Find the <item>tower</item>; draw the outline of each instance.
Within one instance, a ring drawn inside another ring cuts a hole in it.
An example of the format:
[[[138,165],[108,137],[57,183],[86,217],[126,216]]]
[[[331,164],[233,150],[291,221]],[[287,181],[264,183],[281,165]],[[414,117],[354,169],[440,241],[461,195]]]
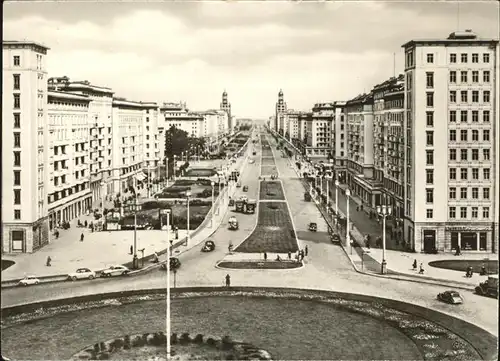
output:
[[[278,102],[276,103],[275,114],[275,120],[274,129],[279,132],[281,118],[284,117],[284,114],[287,110],[287,105],[285,101],[284,103],[284,95],[282,89],[280,89],[278,96]]]
[[[231,106],[231,105],[228,100],[228,95],[225,89],[222,95],[222,101],[220,104],[220,109],[224,111],[228,114],[228,128],[230,132],[232,128]]]

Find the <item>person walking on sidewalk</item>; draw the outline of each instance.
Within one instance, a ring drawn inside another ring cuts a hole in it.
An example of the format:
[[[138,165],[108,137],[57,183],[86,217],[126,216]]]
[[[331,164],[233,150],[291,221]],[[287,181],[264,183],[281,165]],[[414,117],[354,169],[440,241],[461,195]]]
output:
[[[81,234],[80,241],[83,242],[84,240],[84,236],[83,231]]]
[[[420,267],[419,274],[424,274],[424,272],[423,263],[420,263]]]
[[[130,249],[130,255],[134,254],[133,253],[133,247],[131,244]]]
[[[417,269],[417,261],[418,260],[414,259],[413,266],[413,270],[416,271]]]
[[[225,279],[225,285],[226,287],[230,287],[230,275],[228,274],[226,274]]]
[[[306,244],[305,249],[305,256],[308,256],[308,247]]]
[[[46,266],[50,267],[51,265],[51,258],[52,257],[48,256],[46,262]]]

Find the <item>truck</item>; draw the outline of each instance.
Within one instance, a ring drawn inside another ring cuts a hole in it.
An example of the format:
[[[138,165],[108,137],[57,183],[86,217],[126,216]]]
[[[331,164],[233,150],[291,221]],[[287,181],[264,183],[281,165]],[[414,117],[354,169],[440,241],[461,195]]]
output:
[[[245,201],[240,199],[235,201],[235,211],[237,212],[244,213],[245,203]]]
[[[486,281],[482,282],[477,286],[476,285],[475,291],[478,295],[482,295],[489,296],[494,298],[498,298],[498,275],[490,275]]]
[[[256,203],[257,203],[256,200],[254,200],[252,199],[248,201],[246,205],[246,212],[250,214],[254,214],[255,213]]]
[[[230,217],[228,221],[229,229],[232,230],[238,230],[239,227],[237,219],[234,217]]]

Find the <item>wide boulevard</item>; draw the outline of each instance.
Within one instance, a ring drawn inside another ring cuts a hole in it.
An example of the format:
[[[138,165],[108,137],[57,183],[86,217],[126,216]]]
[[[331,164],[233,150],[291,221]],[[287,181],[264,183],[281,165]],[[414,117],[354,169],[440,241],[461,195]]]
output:
[[[327,237],[307,238],[307,224],[313,220],[320,223],[320,231],[324,229],[324,224],[319,221],[320,212],[312,208],[314,203],[305,203],[302,197],[304,190],[288,161],[275,151],[275,159],[298,234],[301,239],[300,247],[308,246],[309,254],[305,259],[305,267],[292,270],[228,270],[216,268],[216,263],[223,259],[231,242],[236,246],[253,231],[258,215],[237,215],[241,228],[236,232],[227,230],[227,219],[236,213],[229,211],[221,225],[212,237],[216,244],[216,250],[210,253],[202,253],[199,245],[179,255],[182,265],[176,275],[176,287],[201,286],[222,286],[225,274],[230,273],[232,285],[239,286],[288,287],[300,288],[321,289],[364,294],[409,302],[443,312],[460,318],[484,328],[497,336],[497,317],[492,317],[497,307],[497,300],[479,296],[467,291],[461,291],[464,297],[464,304],[458,306],[445,304],[437,301],[436,295],[446,289],[440,286],[388,279],[357,273],[342,248],[329,242]],[[150,272],[138,276],[101,280],[44,284],[33,287],[7,289],[2,291],[2,307],[45,300],[116,291],[166,287],[166,272],[155,268]],[[248,164],[241,178],[241,183],[249,187],[248,198],[257,198],[260,169],[260,151],[254,164]],[[269,135],[270,144],[275,144]],[[307,207],[309,213],[303,213]]]

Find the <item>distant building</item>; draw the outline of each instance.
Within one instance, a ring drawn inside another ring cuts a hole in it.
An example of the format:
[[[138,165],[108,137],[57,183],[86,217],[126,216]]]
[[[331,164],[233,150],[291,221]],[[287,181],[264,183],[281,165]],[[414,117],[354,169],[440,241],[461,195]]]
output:
[[[228,128],[231,132],[234,126],[233,123],[233,119],[231,111],[231,104],[228,100],[228,95],[225,89],[222,95],[222,101],[220,104],[220,110],[224,111],[227,113],[228,117]]]

